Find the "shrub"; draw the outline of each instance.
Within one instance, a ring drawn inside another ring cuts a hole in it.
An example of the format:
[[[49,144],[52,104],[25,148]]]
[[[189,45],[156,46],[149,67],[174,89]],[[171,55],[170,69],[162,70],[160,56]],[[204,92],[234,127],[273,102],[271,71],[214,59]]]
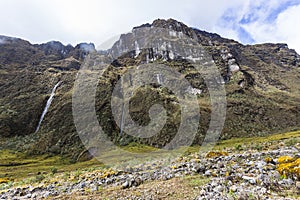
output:
[[[286,147],[287,146],[293,146],[297,144],[298,143],[300,143],[300,139],[294,138],[292,138],[288,140],[285,142]]]
[[[58,169],[54,167],[52,168],[51,169],[52,174],[56,174],[58,171]]]
[[[9,181],[9,179],[7,178],[0,178],[0,184],[4,183],[8,183]]]
[[[36,175],[35,180],[36,182],[40,182],[45,179],[45,176],[41,174],[40,175]]]
[[[224,156],[228,156],[228,153],[223,151],[219,151],[221,152],[209,152],[206,156],[206,158],[212,158]]]
[[[278,158],[278,162],[279,164],[288,163],[294,160],[292,157],[288,156],[282,156]]]
[[[277,171],[285,178],[289,177],[300,180],[300,158],[293,158],[289,156],[281,156],[283,157],[279,157],[278,160]]]
[[[244,150],[243,149],[241,144],[237,144],[236,146],[235,144],[235,149],[238,151]]]

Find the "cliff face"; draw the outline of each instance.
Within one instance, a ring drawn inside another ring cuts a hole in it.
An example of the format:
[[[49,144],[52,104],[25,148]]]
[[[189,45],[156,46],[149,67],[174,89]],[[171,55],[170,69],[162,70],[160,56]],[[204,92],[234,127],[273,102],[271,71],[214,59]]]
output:
[[[55,153],[72,154],[76,157],[83,149],[74,124],[72,113],[72,95],[74,82],[77,74],[82,64],[89,53],[96,53],[94,45],[85,43],[80,44],[75,47],[70,45],[65,46],[59,42],[51,42],[33,45],[26,41],[19,39],[0,36],[0,86],[1,90],[0,103],[0,138],[1,148],[16,148],[41,153],[49,151]],[[182,23],[171,19],[167,20],[156,20],[151,24],[146,24],[133,29],[137,30],[146,27],[162,28],[170,30],[170,34],[182,34],[191,38],[204,48],[214,61],[220,72],[225,84],[227,103],[227,116],[221,138],[239,137],[269,134],[286,130],[299,128],[300,116],[299,102],[300,98],[300,56],[285,44],[273,44],[243,45],[235,41],[223,38],[216,34],[209,33],[188,27]],[[209,92],[202,76],[187,59],[170,55],[170,53],[159,48],[136,49],[113,60],[111,64],[99,81],[97,89],[95,105],[98,119],[104,130],[111,140],[117,143],[125,144],[132,141],[137,141],[157,146],[164,146],[177,132],[180,122],[180,108],[177,104],[176,96],[169,91],[163,88],[159,82],[163,77],[158,78],[158,83],[139,88],[135,91],[129,105],[132,118],[135,122],[141,125],[147,125],[150,121],[148,110],[155,103],[162,104],[167,111],[168,120],[158,135],[145,139],[136,138],[125,134],[119,135],[120,131],[112,115],[110,104],[112,92],[117,82],[123,74],[134,67],[146,63],[163,64],[180,73],[184,78],[188,80],[197,95],[200,107],[201,121],[194,143],[201,143],[208,127],[211,110]],[[60,80],[61,84],[56,89],[54,98],[37,134],[35,131],[45,106],[53,88]],[[111,51],[123,40],[128,36],[122,35]]]

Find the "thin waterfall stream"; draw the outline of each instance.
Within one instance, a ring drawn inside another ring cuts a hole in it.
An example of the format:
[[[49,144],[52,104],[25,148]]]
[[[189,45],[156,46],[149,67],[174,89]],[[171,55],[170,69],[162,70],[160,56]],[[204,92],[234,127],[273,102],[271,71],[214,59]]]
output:
[[[42,122],[50,106],[55,95],[55,92],[57,88],[62,82],[63,81],[59,81],[53,88],[50,96],[49,99],[48,99],[45,107],[40,118],[38,125],[35,132],[38,132],[40,128]]]

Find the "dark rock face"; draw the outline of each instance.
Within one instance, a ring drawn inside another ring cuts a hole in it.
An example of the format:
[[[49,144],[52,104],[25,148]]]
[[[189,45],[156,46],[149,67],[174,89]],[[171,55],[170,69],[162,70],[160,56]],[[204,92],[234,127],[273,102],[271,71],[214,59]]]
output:
[[[94,44],[82,43],[74,47],[70,45],[65,46],[59,42],[52,41],[45,44],[39,44],[33,45],[26,41],[19,39],[0,36],[0,103],[0,139],[2,148],[10,147],[24,149],[38,153],[47,152],[54,146],[64,154],[78,154],[84,150],[74,125],[72,113],[72,94],[74,82],[81,65],[88,54],[96,52]],[[169,18],[169,20],[156,20],[151,24],[146,24],[133,29],[156,27],[168,29],[174,32],[183,34],[198,41],[213,59],[219,69],[224,80],[227,96],[227,117],[221,138],[239,137],[268,134],[285,130],[299,128],[300,116],[299,107],[300,93],[300,78],[299,73],[300,57],[295,51],[288,48],[286,44],[275,44],[243,45],[235,41],[223,38],[217,34],[209,33],[188,27],[182,23]],[[168,111],[168,118],[167,123],[160,133],[151,138],[145,139],[136,138],[125,134],[121,137],[119,133],[120,131],[114,120],[110,106],[111,94],[117,82],[123,74],[133,66],[137,66],[146,62],[162,63],[182,74],[194,88],[193,92],[201,91],[198,97],[201,106],[200,111],[201,116],[200,127],[193,143],[201,143],[208,127],[211,110],[208,91],[202,76],[187,60],[181,57],[171,56],[170,52],[159,49],[149,48],[130,52],[121,56],[114,60],[109,68],[99,80],[95,105],[100,124],[112,141],[123,144],[133,141],[137,141],[157,146],[163,146],[176,134],[180,120],[180,109],[176,105],[176,98],[171,92],[157,84],[153,84],[135,91],[130,106],[132,118],[140,125],[147,125],[150,119],[147,113],[150,107],[149,102],[162,104]],[[51,91],[55,84],[62,80],[62,84],[58,87],[53,101],[38,133],[34,132]],[[128,37],[122,34],[121,39]]]
[[[35,45],[37,48],[43,51],[45,55],[54,57],[53,58],[53,60],[57,60],[62,59],[69,56],[70,52],[74,49],[71,45],[65,46],[61,43],[57,41],[52,41],[47,43],[39,45]]]

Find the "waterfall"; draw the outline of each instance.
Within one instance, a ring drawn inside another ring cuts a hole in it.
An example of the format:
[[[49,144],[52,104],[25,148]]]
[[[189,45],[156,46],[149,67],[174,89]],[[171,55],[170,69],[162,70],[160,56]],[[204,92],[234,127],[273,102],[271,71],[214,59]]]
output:
[[[55,94],[55,92],[57,88],[62,82],[60,80],[53,88],[50,96],[49,99],[48,99],[45,107],[40,118],[38,125],[35,132],[38,132],[42,122],[51,104]]]
[[[146,61],[147,65],[149,62],[149,56],[150,55],[146,54]]]
[[[123,130],[124,118],[124,103],[123,101],[122,107],[122,111],[120,123],[120,136],[124,135],[123,134]]]
[[[124,82],[123,84],[123,79],[121,79],[121,88],[120,88],[122,96],[123,101],[122,102],[122,109],[120,123],[120,136],[124,135],[123,134],[123,130],[124,118],[124,110],[125,106],[124,101],[124,89],[123,91],[124,87],[123,89]],[[131,73],[129,78],[130,80],[131,83]]]
[[[136,59],[139,55],[141,51],[139,47],[139,45],[137,41],[135,41],[135,53],[136,53],[135,57]]]
[[[130,87],[131,86],[133,86],[132,74],[129,74]]]
[[[160,74],[156,74],[156,77],[158,84],[162,84],[163,79],[162,81],[162,75]]]

